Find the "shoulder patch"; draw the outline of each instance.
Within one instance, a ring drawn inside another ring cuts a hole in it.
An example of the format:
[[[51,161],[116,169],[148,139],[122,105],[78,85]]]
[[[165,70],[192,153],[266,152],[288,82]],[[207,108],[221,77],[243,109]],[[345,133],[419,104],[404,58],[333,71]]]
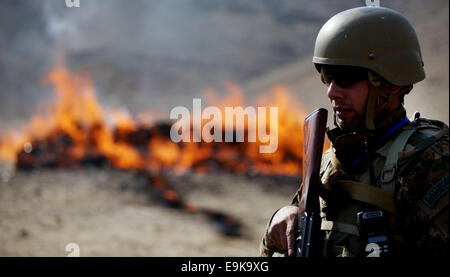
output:
[[[449,191],[449,176],[447,175],[441,179],[430,188],[426,193],[423,199],[423,201],[429,208],[433,208],[434,206],[438,201],[445,193]]]

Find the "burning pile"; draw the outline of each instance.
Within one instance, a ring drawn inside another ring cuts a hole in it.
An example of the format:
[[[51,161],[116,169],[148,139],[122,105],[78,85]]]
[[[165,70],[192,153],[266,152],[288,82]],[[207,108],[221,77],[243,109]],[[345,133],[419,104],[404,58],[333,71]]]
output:
[[[224,143],[186,142],[174,143],[170,137],[170,123],[161,123],[150,126],[141,124],[125,113],[116,111],[108,113],[102,109],[95,96],[94,86],[89,76],[75,75],[62,66],[58,66],[43,79],[54,86],[57,97],[54,101],[45,105],[45,112],[37,114],[21,131],[4,133],[0,138],[0,161],[14,164],[18,170],[27,170],[35,168],[81,168],[87,166],[101,166],[107,164],[122,170],[133,170],[146,177],[150,186],[164,198],[171,207],[180,208],[186,211],[203,213],[216,222],[220,222],[221,230],[227,235],[238,235],[239,224],[236,220],[222,213],[198,208],[192,204],[184,202],[177,193],[169,188],[159,172],[170,169],[174,174],[183,174],[188,170],[200,173],[206,173],[219,168],[238,173],[266,174],[298,176],[301,171],[302,135],[300,122],[304,114],[298,110],[299,105],[294,103],[286,89],[280,86],[275,88],[270,99],[262,99],[260,105],[275,106],[279,107],[278,134],[278,148],[276,152],[268,154],[260,154],[258,142]],[[220,98],[212,91],[208,91],[205,95],[209,104],[221,107],[243,105],[242,93],[235,85],[227,84],[230,95]]]

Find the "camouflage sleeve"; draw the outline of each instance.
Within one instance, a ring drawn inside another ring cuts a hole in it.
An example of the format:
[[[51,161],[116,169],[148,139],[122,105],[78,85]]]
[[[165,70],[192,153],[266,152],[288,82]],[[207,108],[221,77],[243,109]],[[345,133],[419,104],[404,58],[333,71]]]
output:
[[[449,242],[448,227],[449,209],[448,205],[449,201],[449,149],[448,132],[431,146],[420,152],[411,164],[410,169],[400,180],[400,186],[396,198],[399,209],[402,215],[405,215],[403,219],[404,228],[408,234],[408,244],[422,255],[440,256],[449,254],[448,248]]]

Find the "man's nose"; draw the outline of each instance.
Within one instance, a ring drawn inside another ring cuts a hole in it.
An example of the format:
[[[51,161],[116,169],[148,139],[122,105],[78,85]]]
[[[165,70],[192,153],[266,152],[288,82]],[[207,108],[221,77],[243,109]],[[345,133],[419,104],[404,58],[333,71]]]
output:
[[[330,100],[330,101],[338,99],[343,99],[345,94],[343,93],[345,93],[344,89],[338,86],[333,80],[328,87],[327,94]]]

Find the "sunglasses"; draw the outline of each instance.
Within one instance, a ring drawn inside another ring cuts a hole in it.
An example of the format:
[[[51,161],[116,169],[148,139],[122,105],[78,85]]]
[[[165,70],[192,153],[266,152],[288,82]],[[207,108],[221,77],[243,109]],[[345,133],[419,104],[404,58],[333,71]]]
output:
[[[367,78],[368,77],[367,73],[367,69],[361,68],[362,67],[344,66],[324,65],[320,67],[321,78],[322,82],[328,86],[334,81],[339,87],[344,88],[351,86],[357,82]]]

